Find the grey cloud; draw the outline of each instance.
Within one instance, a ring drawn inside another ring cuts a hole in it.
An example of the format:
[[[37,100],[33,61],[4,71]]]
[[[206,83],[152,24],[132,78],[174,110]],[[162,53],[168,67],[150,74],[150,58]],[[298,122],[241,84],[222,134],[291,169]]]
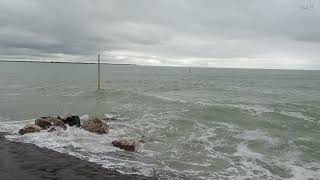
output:
[[[91,60],[98,52],[105,53],[105,60],[110,62],[133,63],[152,65],[172,65],[219,66],[228,62],[228,66],[238,67],[240,59],[246,58],[261,64],[268,64],[269,69],[280,65],[275,59],[298,59],[307,63],[300,68],[317,66],[316,68],[320,69],[318,61],[320,54],[318,50],[320,46],[320,25],[318,21],[320,17],[320,0],[263,0],[259,1],[243,0],[228,0],[224,1],[212,0],[164,0],[160,1],[140,0],[135,1],[129,0],[99,0],[95,1],[87,0],[54,1],[48,0],[1,0],[0,5],[0,59],[23,59],[24,55],[31,58],[42,59],[49,58],[53,60],[58,57],[66,61],[71,57],[78,61]],[[313,3],[315,8],[302,11],[299,7],[307,3]],[[296,64],[286,61],[288,68],[297,68]],[[261,62],[266,59],[274,59],[271,63]],[[121,52],[129,52],[122,55]]]

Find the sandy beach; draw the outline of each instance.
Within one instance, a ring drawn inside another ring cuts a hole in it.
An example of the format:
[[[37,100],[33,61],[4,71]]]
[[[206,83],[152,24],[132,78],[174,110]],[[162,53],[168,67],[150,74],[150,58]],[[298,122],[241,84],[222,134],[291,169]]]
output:
[[[135,175],[128,175],[122,174],[116,171],[106,169],[97,164],[68,155],[44,148],[41,148],[35,145],[31,144],[20,143],[9,141],[4,138],[5,134],[1,133],[0,136],[0,152],[1,156],[0,161],[0,180],[19,180],[56,179],[67,179],[69,180],[74,179],[78,180],[91,179],[116,179],[114,180],[129,179],[141,180],[148,179],[156,179]]]

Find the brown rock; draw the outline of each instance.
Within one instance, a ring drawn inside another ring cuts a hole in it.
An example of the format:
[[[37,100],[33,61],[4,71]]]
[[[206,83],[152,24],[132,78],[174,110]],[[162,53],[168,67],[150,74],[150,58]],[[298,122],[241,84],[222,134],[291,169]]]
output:
[[[140,146],[140,142],[133,141],[123,140],[116,140],[111,143],[116,147],[121,148],[119,149],[123,149],[127,151],[136,152]]]
[[[86,130],[90,132],[101,134],[105,134],[109,132],[109,130],[107,124],[102,120],[98,118],[93,118],[95,119],[90,119],[87,121],[85,121],[81,127]]]
[[[41,132],[39,131],[43,129],[42,128],[36,125],[31,124],[27,124],[27,125],[23,127],[23,128],[19,130],[19,134],[22,135],[28,133]]]
[[[35,125],[39,126],[40,127],[44,130],[47,129],[53,125],[46,119],[40,118],[35,120]]]
[[[51,124],[52,122],[52,126],[57,126],[63,128],[65,131],[67,128],[67,127],[59,117],[57,118],[51,118],[47,119]]]

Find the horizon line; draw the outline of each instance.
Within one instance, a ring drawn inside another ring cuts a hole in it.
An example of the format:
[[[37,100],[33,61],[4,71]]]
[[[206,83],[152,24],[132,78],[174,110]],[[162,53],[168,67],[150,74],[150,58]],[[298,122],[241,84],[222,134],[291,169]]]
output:
[[[98,62],[88,62],[72,61],[43,61],[29,60],[23,61],[25,60],[0,60],[0,62],[12,62],[21,63],[25,62],[34,63],[54,63],[52,64],[56,63],[59,64],[57,63],[72,64],[98,64]],[[104,62],[100,62],[100,64],[118,65],[135,65],[137,64],[121,63],[112,63]]]
[[[124,65],[137,66],[164,67],[169,67],[188,68],[206,68],[225,69],[238,69],[257,70],[282,70],[301,71],[320,71],[320,69],[291,69],[271,68],[259,68],[239,67],[221,67],[201,66],[193,66],[173,65],[143,65],[139,64],[121,63],[116,63],[104,62],[100,62],[100,64],[107,65]],[[0,60],[0,62],[5,62],[24,63],[44,63],[51,64],[49,63],[56,64],[98,64],[98,62],[94,62],[88,61],[84,62],[78,61],[45,61],[29,60],[23,61],[25,60]]]

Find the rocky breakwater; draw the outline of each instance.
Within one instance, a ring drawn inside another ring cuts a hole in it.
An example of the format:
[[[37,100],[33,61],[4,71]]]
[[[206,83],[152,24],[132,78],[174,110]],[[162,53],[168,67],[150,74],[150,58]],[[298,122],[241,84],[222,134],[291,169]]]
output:
[[[63,118],[59,116],[55,117],[41,117],[35,120],[34,124],[28,124],[19,130],[18,132],[21,136],[27,133],[34,133],[44,131],[50,132],[63,130],[67,130],[67,126],[73,126],[78,127],[90,132],[98,134],[109,134],[109,127],[106,122],[117,120],[113,117],[106,117],[101,119],[99,118],[91,118],[81,123],[79,116],[75,115],[71,116],[67,116]],[[112,145],[121,149],[128,151],[135,152],[140,148],[143,141],[139,141],[120,139],[122,140],[116,140],[112,141]]]
[[[62,128],[60,129],[66,130],[67,128],[66,124],[62,121],[64,120],[59,117],[59,116],[57,117],[42,117],[35,120],[35,125],[36,125],[42,128],[42,130],[46,130],[49,129],[48,131],[50,132],[54,130],[52,129]]]

